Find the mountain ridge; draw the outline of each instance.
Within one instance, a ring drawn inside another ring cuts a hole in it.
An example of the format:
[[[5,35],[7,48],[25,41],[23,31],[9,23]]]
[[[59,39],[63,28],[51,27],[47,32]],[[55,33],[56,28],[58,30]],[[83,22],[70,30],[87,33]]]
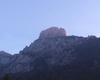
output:
[[[65,33],[65,29],[64,31],[64,35],[62,36],[56,35],[51,37],[51,34],[49,38],[46,34],[47,37],[45,37],[39,38],[32,43],[31,42],[30,46],[26,46],[23,50],[18,53],[20,54],[12,55],[12,57],[10,59],[9,63],[5,64],[4,63],[4,67],[0,67],[0,73],[1,75],[5,75],[7,72],[11,78],[11,80],[16,80],[17,77],[20,77],[21,79],[22,80],[27,80],[31,77],[33,79],[29,79],[32,80],[34,79],[39,80],[46,80],[50,78],[52,78],[51,80],[61,80],[61,78],[64,80],[69,79],[70,80],[74,80],[82,76],[87,78],[91,78],[91,80],[94,80],[97,77],[95,77],[92,79],[90,76],[94,74],[90,72],[94,72],[95,73],[94,75],[96,76],[100,73],[95,71],[99,71],[100,67],[100,61],[99,63],[100,55],[100,38],[98,38],[94,36],[85,37],[71,36],[66,36]],[[56,78],[57,76],[62,77],[60,78]],[[28,76],[30,77],[26,76],[26,77],[23,75],[30,75]],[[56,28],[57,30],[60,28]],[[73,79],[71,78],[73,75]],[[53,75],[49,74],[52,73]],[[65,74],[67,77],[64,76]],[[37,79],[35,78],[40,77]],[[51,30],[51,28],[48,29]],[[45,33],[44,31],[45,35],[47,32]],[[14,75],[15,77],[15,78],[13,77]],[[45,77],[46,75],[47,77],[47,78]],[[55,79],[53,79],[54,76]],[[20,75],[17,74],[22,74]],[[53,72],[54,70],[54,74]],[[42,79],[41,77],[42,75]],[[63,78],[65,77],[65,79]],[[13,75],[10,75],[11,74]]]

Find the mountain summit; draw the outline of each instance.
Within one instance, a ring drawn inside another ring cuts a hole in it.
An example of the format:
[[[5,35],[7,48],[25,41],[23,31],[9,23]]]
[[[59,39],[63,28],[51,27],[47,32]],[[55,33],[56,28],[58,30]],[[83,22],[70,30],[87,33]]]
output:
[[[43,30],[40,34],[39,39],[43,38],[47,38],[58,37],[67,36],[65,29],[56,27],[53,27],[49,28],[45,30]]]
[[[40,33],[39,39],[36,40],[28,46],[23,49],[23,50],[18,53],[20,54],[11,55],[3,56],[1,55],[0,59],[0,80],[5,80],[1,78],[3,78],[5,74],[8,74],[9,78],[9,80],[100,80],[100,38],[95,37],[93,36],[85,37],[71,36],[67,36],[66,31],[62,28],[52,27],[50,28],[45,30]],[[2,55],[2,53],[4,54],[6,52],[1,52]],[[82,78],[84,79],[81,79]]]

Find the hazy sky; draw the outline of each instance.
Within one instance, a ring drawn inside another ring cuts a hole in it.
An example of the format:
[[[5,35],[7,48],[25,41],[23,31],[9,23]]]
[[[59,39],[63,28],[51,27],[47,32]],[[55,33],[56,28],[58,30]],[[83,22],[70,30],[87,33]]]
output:
[[[83,36],[93,35],[100,36],[100,0],[0,0],[0,50],[3,50],[12,54],[17,53],[21,50],[27,45],[28,45],[32,42],[38,38],[40,32],[43,30],[53,26],[61,27],[66,29],[68,35],[72,35]]]

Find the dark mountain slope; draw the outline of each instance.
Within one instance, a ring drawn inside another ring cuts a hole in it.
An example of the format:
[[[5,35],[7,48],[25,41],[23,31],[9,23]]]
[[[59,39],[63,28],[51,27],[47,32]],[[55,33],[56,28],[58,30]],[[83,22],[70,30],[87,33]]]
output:
[[[65,79],[72,80],[80,80],[80,78],[85,78],[87,80],[99,80],[100,78],[99,76],[100,72],[100,61],[99,63],[100,59],[100,38],[88,38],[86,41],[84,40],[81,42],[85,41],[85,43],[82,43],[74,46],[74,51],[73,53],[75,54],[75,58],[74,61],[69,63],[70,64],[61,65],[57,64],[59,65],[54,65],[53,67],[49,68],[39,69],[31,71],[26,73],[21,74],[17,73],[20,75],[13,78],[19,77],[23,79],[20,80],[24,79],[23,80],[27,79],[26,80],[30,79],[31,80],[67,80]],[[38,62],[35,63],[42,64],[42,60],[38,63]],[[27,76],[25,78],[25,75],[29,75]]]

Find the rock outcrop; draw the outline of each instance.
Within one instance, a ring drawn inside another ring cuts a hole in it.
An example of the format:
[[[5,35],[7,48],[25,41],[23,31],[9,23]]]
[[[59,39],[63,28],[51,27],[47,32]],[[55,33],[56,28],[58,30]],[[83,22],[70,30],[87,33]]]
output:
[[[12,55],[6,52],[2,51],[0,51],[0,64],[5,65],[3,64],[8,64],[10,62]]]
[[[58,37],[67,36],[66,31],[62,28],[55,27],[51,27],[51,28],[45,30],[40,33],[39,39],[43,38],[47,38]]]

